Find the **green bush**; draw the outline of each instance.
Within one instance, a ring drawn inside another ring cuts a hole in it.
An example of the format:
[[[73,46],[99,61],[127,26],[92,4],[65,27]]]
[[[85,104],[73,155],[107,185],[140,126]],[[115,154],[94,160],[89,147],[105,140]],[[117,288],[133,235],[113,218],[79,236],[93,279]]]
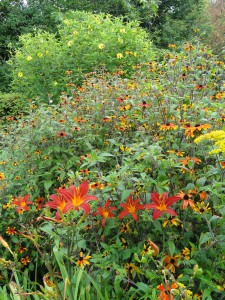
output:
[[[0,119],[4,119],[5,117],[14,116],[14,117],[17,116],[22,113],[26,110],[26,104],[22,99],[21,95],[17,93],[0,93]]]
[[[84,77],[85,73],[92,72],[102,68],[108,72],[115,72],[118,68],[124,72],[125,76],[129,76],[133,71],[133,66],[141,62],[149,60],[153,58],[153,51],[151,48],[151,42],[147,39],[147,34],[144,30],[140,28],[138,22],[131,22],[124,24],[122,18],[114,18],[108,15],[102,14],[95,14],[77,11],[65,14],[62,18],[58,30],[58,36],[45,32],[37,32],[34,37],[30,34],[24,35],[20,38],[21,46],[16,52],[15,55],[9,62],[13,67],[13,87],[16,92],[23,92],[24,96],[29,98],[38,97],[42,100],[48,100],[50,94],[54,99],[58,99],[59,94],[74,86],[79,85]]]

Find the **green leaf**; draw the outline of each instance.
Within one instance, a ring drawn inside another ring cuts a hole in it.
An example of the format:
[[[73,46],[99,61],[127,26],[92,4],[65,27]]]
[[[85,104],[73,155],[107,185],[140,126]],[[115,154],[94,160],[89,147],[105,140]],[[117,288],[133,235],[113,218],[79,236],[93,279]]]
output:
[[[148,285],[142,282],[137,282],[136,285],[138,288],[140,290],[146,293],[150,291],[150,289]]]
[[[126,200],[129,195],[130,195],[133,190],[124,190],[122,193],[121,197],[121,201],[122,201]]]
[[[201,177],[203,178],[200,178],[196,180],[196,184],[197,188],[199,188],[203,186],[204,186],[205,182],[206,182],[206,178],[205,177]]]
[[[53,181],[45,181],[44,184],[45,190],[48,191],[51,186],[56,182]]]
[[[201,233],[201,234],[199,241],[199,249],[200,247],[200,246],[206,243],[207,242],[212,239],[212,234],[209,232],[205,232],[207,233]]]
[[[167,242],[169,249],[170,254],[172,257],[175,252],[175,245],[173,241],[169,241]]]

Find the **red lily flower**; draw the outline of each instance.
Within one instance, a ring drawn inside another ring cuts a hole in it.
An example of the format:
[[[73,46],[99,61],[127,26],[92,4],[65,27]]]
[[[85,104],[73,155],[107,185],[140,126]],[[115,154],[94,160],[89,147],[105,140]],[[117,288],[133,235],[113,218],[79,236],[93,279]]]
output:
[[[71,209],[75,209],[79,211],[79,208],[81,208],[88,213],[90,213],[90,205],[86,202],[93,200],[98,200],[98,198],[92,195],[87,195],[88,191],[88,182],[86,179],[84,182],[77,187],[73,185],[68,188],[70,189],[63,189],[59,190],[60,195],[63,195],[67,202],[65,209],[67,211]]]
[[[28,211],[30,209],[28,205],[28,204],[32,204],[33,202],[29,200],[28,200],[30,196],[30,194],[25,195],[24,197],[20,196],[21,197],[15,198],[15,200],[11,203],[14,204],[16,207],[17,205],[17,210],[15,210],[19,213],[22,213],[24,211]]]
[[[147,204],[146,203],[145,208],[153,209],[153,220],[157,219],[158,218],[164,213],[168,213],[174,216],[177,216],[177,213],[171,208],[170,207],[173,203],[181,199],[181,197],[177,196],[168,197],[168,193],[165,192],[161,195],[160,196],[157,192],[153,192],[152,194],[151,192],[151,198],[153,202],[154,203]]]
[[[106,224],[106,220],[109,218],[115,217],[115,215],[111,212],[114,210],[116,210],[116,207],[112,206],[110,207],[111,202],[109,198],[106,202],[105,206],[101,207],[98,207],[96,212],[92,215],[95,215],[93,216],[100,215],[102,216],[102,225],[104,228]]]
[[[125,209],[119,214],[119,219],[121,219],[127,215],[131,214],[135,221],[138,221],[137,211],[139,210],[143,210],[145,209],[145,205],[141,204],[139,204],[139,201],[142,201],[139,198],[135,200],[131,197],[133,196],[131,195],[126,199],[126,203],[122,203],[119,205]]]
[[[68,202],[64,196],[60,194],[61,189],[54,189],[59,193],[58,195],[54,194],[50,196],[50,199],[53,200],[46,203],[45,205],[56,210],[59,210],[56,213],[56,220],[60,220],[60,215],[59,211],[64,214],[69,210],[66,206]]]

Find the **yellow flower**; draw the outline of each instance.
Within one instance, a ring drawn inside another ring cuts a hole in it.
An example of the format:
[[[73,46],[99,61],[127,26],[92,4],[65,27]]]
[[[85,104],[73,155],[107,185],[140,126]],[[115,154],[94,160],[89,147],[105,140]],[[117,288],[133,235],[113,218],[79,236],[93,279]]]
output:
[[[40,59],[43,55],[44,54],[39,52],[37,55]]]
[[[27,61],[31,61],[32,60],[32,56],[28,56],[27,59]]]
[[[123,27],[122,29],[120,29],[121,34],[122,33],[126,33],[126,31]]]
[[[21,72],[19,72],[18,75],[18,77],[23,77],[23,73]]]
[[[168,47],[170,48],[174,48],[174,49],[178,47],[174,44],[169,44]]]
[[[117,53],[117,58],[120,59],[124,56],[123,55],[122,53]]]
[[[88,255],[84,257],[83,252],[80,252],[80,254],[79,258],[76,263],[76,264],[82,268],[84,268],[85,265],[90,265],[90,262],[88,260],[92,257]]]
[[[4,173],[1,173],[0,171],[0,181],[4,180],[5,178],[5,177]]]
[[[73,41],[69,41],[67,44],[69,47],[73,45]]]
[[[133,263],[127,263],[126,266],[126,270],[127,272],[132,274],[132,273],[136,272],[137,273],[141,273],[141,272],[137,266]]]
[[[218,147],[217,148],[209,152],[209,154],[225,153],[225,131],[223,130],[217,130],[210,132],[200,136],[193,141],[198,144],[199,143],[202,141],[206,140],[210,140],[214,141],[214,146]]]
[[[104,49],[105,48],[105,44],[100,43],[98,46],[99,49]]]

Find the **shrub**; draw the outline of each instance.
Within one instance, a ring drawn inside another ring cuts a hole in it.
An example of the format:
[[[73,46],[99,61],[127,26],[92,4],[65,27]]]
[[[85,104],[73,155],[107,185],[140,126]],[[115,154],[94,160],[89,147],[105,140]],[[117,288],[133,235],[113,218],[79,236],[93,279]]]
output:
[[[60,93],[76,85],[80,84],[84,73],[92,72],[101,67],[110,72],[115,72],[119,67],[124,72],[125,76],[129,76],[133,71],[133,66],[143,61],[147,61],[153,57],[153,52],[151,49],[151,43],[147,38],[147,33],[139,27],[139,23],[134,21],[124,24],[122,18],[114,18],[108,15],[102,14],[95,14],[77,11],[68,13],[63,16],[58,29],[58,38],[54,35],[49,33],[38,31],[34,37],[30,34],[25,35],[20,38],[21,46],[16,52],[14,57],[9,62],[13,67],[13,87],[15,91],[19,92],[23,91],[24,95],[29,98],[38,97],[42,100],[48,100],[48,95],[52,95],[56,100]]]
[[[17,93],[7,93],[9,94],[0,93],[0,118],[3,119],[10,116],[13,117],[17,116],[22,113],[26,110],[26,104],[22,99],[21,95]]]

